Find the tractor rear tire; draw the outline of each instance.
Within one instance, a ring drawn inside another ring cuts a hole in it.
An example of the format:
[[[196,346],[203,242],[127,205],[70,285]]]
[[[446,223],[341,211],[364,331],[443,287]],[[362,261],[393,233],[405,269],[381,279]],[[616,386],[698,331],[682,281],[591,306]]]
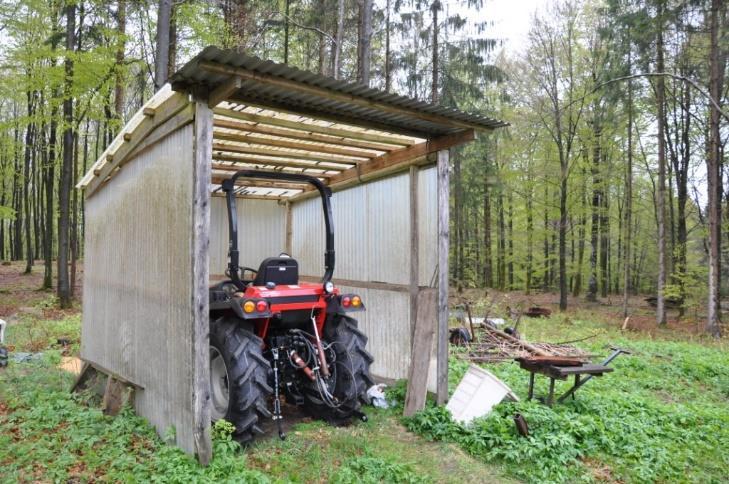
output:
[[[313,417],[324,420],[334,425],[344,425],[349,423],[354,415],[358,414],[362,403],[367,403],[366,392],[373,384],[369,371],[370,365],[374,360],[370,353],[366,351],[367,336],[358,329],[356,320],[347,316],[335,315],[327,320],[323,333],[324,344],[331,344],[336,356],[336,380],[334,384],[334,395],[341,404],[338,408],[333,408],[325,404],[314,383],[308,385],[304,395],[304,410]]]
[[[211,396],[213,408],[213,418],[223,418],[235,425],[236,429],[233,435],[236,440],[242,444],[250,443],[256,436],[264,433],[260,426],[263,419],[272,418],[267,403],[273,392],[268,382],[271,371],[270,363],[262,355],[262,340],[249,330],[241,327],[241,322],[233,319],[221,318],[211,323],[210,340],[211,364]],[[224,371],[220,368],[220,360],[225,365]],[[220,356],[219,361],[213,358]],[[227,392],[227,403],[225,398]]]

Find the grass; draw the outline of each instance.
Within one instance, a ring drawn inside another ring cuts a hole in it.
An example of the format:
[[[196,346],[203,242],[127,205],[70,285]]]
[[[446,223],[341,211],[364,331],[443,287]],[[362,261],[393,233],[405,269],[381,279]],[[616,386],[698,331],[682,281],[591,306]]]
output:
[[[128,409],[115,418],[103,416],[91,395],[72,395],[67,391],[74,377],[56,367],[65,349],[54,347],[58,337],[71,338],[73,353],[78,349],[79,316],[74,316],[58,321],[36,321],[26,317],[23,323],[10,325],[8,337],[18,351],[43,351],[43,358],[29,363],[15,364],[0,370],[0,466],[3,482],[87,482],[97,480],[112,482],[297,482],[373,483],[378,482],[410,483],[433,482],[508,482],[497,466],[487,464],[471,457],[452,443],[430,442],[409,432],[401,425],[396,411],[367,408],[370,421],[343,428],[336,428],[314,421],[297,424],[284,442],[272,437],[242,451],[232,440],[224,425],[217,425],[214,431],[214,458],[210,466],[203,468],[181,451],[165,444],[148,423]]]
[[[511,475],[532,482],[620,481],[629,482],[726,482],[729,456],[724,450],[729,438],[729,361],[726,344],[707,341],[672,341],[635,334],[624,334],[603,324],[577,318],[570,319],[558,316],[543,320],[528,320],[520,330],[531,341],[558,341],[568,335],[575,339],[596,334],[579,345],[593,354],[598,361],[609,353],[611,344],[631,350],[634,354],[620,356],[611,364],[615,371],[600,378],[595,378],[578,391],[576,400],[550,408],[535,402],[502,403],[488,416],[465,428],[452,422],[446,409],[431,407],[405,422],[408,428],[430,439],[456,443],[464,450],[485,462],[503,464]],[[515,363],[483,365],[504,381],[521,397],[527,394],[528,374]],[[453,388],[469,366],[455,354],[452,360],[450,382]],[[530,437],[522,438],[516,432],[512,416],[520,412],[529,423]],[[535,393],[546,395],[548,379],[538,376]],[[572,382],[557,382],[557,392],[566,390]]]
[[[214,432],[215,459],[206,469],[159,437],[148,423],[128,409],[115,419],[102,414],[90,396],[67,393],[73,376],[56,368],[63,354],[78,353],[80,317],[74,314],[58,320],[41,320],[28,313],[8,328],[8,341],[15,351],[43,352],[42,359],[0,369],[0,466],[3,482],[86,482],[98,480],[116,482],[446,482],[596,482],[726,482],[729,457],[724,448],[729,440],[729,360],[726,342],[716,342],[663,330],[653,335],[618,331],[619,322],[602,321],[603,314],[579,310],[567,316],[521,321],[520,331],[527,340],[552,342],[593,336],[576,344],[602,360],[613,344],[634,352],[613,361],[614,372],[593,380],[577,392],[577,399],[550,409],[536,402],[503,403],[486,417],[465,428],[452,422],[446,409],[431,406],[410,419],[401,419],[399,409],[384,410],[367,409],[369,421],[341,429],[312,421],[295,425],[284,442],[272,437],[241,452],[224,425],[217,425]],[[528,376],[515,364],[484,365],[506,382],[519,396],[526,396]],[[453,390],[468,366],[453,349],[450,382]],[[518,437],[512,418],[518,411],[528,420],[531,437]],[[537,377],[536,393],[541,396],[547,392],[547,378]],[[34,307],[43,309],[54,302],[46,298],[38,300]],[[403,399],[403,384],[392,389],[391,396]],[[69,349],[57,345],[59,337],[71,340]],[[566,389],[568,382],[558,382],[557,392]]]

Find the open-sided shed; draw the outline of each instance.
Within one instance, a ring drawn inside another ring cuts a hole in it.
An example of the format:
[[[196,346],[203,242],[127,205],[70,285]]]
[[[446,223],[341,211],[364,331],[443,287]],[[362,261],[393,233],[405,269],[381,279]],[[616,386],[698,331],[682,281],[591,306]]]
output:
[[[227,262],[227,228],[225,204],[219,183],[243,167],[316,175],[332,189],[337,258],[334,283],[362,295],[368,309],[359,319],[375,361],[371,368],[373,375],[391,379],[408,377],[418,292],[425,287],[437,287],[437,327],[429,385],[443,402],[447,396],[448,198],[449,148],[473,140],[477,130],[489,130],[504,125],[497,120],[471,115],[310,73],[236,52],[208,47],[171,77],[171,85],[162,89],[133,117],[78,185],[85,190],[86,248],[81,356],[87,361],[136,385],[135,409],[163,433],[174,427],[177,445],[206,461],[211,456],[208,333],[208,284],[222,276]],[[285,251],[297,259],[304,277],[317,278],[322,272],[324,247],[321,209],[309,186],[280,181],[240,179],[237,192],[241,264],[256,267],[263,258]]]

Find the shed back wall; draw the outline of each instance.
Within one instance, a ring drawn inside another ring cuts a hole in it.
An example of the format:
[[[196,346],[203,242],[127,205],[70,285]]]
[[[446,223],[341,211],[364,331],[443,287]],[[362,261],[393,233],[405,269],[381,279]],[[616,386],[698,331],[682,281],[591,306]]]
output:
[[[188,124],[136,156],[103,188],[86,200],[85,267],[81,356],[143,387],[135,397],[135,409],[153,424],[162,435],[170,427],[175,427],[177,444],[188,452],[194,452],[192,404],[192,288],[192,242],[193,124]]]
[[[334,220],[336,260],[334,278],[352,281],[352,285],[340,285],[341,291],[356,292],[363,297],[367,311],[357,315],[360,327],[368,336],[368,349],[376,359],[370,371],[377,376],[395,379],[406,378],[410,362],[411,342],[410,296],[407,288],[410,281],[411,252],[410,247],[410,175],[406,172],[395,176],[363,184],[334,193],[332,202]],[[323,273],[324,235],[321,201],[318,197],[295,202],[292,207],[292,254],[299,262],[302,275],[320,277]],[[436,175],[435,168],[425,168],[418,171],[419,286],[428,286],[436,270],[437,258],[437,201],[435,197]],[[355,282],[396,284],[400,286],[399,290],[358,286]],[[436,383],[433,375],[431,382]]]
[[[238,199],[236,207],[238,224],[238,238],[240,257],[240,265],[257,269],[262,261],[268,257],[276,256],[285,251],[285,229],[286,207],[274,200]],[[227,266],[229,233],[226,201],[225,197],[211,197],[210,253],[210,276],[222,276]]]

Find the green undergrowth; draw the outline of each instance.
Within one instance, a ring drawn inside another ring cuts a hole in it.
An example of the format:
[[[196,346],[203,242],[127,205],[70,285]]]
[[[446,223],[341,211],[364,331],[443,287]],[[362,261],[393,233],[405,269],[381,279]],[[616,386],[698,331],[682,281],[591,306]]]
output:
[[[98,408],[98,402],[90,395],[71,395],[68,391],[74,376],[57,369],[61,351],[47,348],[40,360],[8,366],[0,372],[0,482],[177,482],[184,483],[207,482],[320,482],[349,483],[500,482],[504,480],[494,468],[469,456],[453,444],[429,442],[412,434],[399,424],[396,413],[368,408],[369,421],[356,423],[348,427],[332,427],[316,420],[294,425],[285,441],[272,437],[243,450],[230,437],[230,427],[223,422],[214,426],[214,458],[208,467],[200,467],[195,460],[159,437],[150,425],[128,408],[116,417],[104,416]]]
[[[577,392],[577,398],[550,408],[535,401],[527,402],[528,373],[513,363],[483,365],[513,389],[522,399],[519,403],[505,402],[499,405],[487,416],[477,420],[467,427],[454,423],[445,408],[431,405],[422,412],[404,421],[407,428],[430,439],[455,443],[471,454],[488,462],[504,464],[511,475],[533,482],[568,482],[613,480],[631,482],[726,482],[729,457],[725,448],[729,438],[729,360],[725,345],[708,342],[657,341],[632,335],[624,335],[596,324],[552,318],[528,323],[521,329],[533,341],[553,341],[566,334],[576,338],[592,334],[597,336],[576,344],[594,355],[593,360],[600,361],[610,352],[609,345],[616,345],[632,351],[632,355],[621,355],[611,365],[615,371],[589,382]],[[450,386],[452,391],[468,367],[455,350],[451,360]],[[513,418],[519,412],[528,421],[530,436],[525,438],[517,434]],[[537,375],[535,395],[546,395],[548,378]],[[572,384],[558,381],[556,391],[558,395]]]

